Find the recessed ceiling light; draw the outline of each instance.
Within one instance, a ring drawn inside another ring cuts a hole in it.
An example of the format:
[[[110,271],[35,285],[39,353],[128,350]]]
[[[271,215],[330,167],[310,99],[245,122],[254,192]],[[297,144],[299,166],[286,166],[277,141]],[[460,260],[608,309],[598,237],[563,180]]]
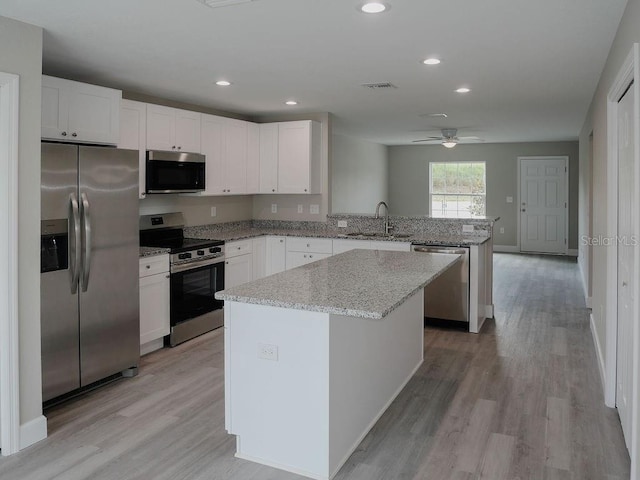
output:
[[[441,60],[436,58],[428,58],[424,60],[423,63],[427,65],[437,65],[441,63]]]
[[[369,13],[373,14],[377,13],[381,13],[389,9],[388,5],[382,2],[376,1],[368,2],[362,4],[358,9],[364,13]]]
[[[294,100],[289,100],[285,102],[286,105],[293,106],[298,105],[298,102]]]
[[[225,80],[221,80],[216,82],[216,85],[221,86],[230,86],[231,84],[231,82]]]
[[[461,87],[456,90],[457,93],[469,93],[471,90],[469,88],[465,87]]]

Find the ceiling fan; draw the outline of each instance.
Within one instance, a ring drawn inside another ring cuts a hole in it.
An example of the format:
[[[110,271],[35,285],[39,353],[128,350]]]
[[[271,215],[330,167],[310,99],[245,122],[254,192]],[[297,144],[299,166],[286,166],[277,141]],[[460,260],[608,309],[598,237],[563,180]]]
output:
[[[481,142],[485,140],[475,136],[465,136],[457,137],[457,128],[441,128],[441,136],[435,136],[427,137],[426,139],[414,140],[413,143],[434,142],[438,142],[447,148],[454,148],[458,143],[475,142]]]

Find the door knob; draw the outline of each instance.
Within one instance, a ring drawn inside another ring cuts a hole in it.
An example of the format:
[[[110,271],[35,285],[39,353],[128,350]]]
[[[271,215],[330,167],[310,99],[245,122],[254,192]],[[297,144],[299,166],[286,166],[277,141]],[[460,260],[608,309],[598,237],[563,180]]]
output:
[[[520,210],[523,212],[525,212],[527,210],[523,208],[523,209]]]

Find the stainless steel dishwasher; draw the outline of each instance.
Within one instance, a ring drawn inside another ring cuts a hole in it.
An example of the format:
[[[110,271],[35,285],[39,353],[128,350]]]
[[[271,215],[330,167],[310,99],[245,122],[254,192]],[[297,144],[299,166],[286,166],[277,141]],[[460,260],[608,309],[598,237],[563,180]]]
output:
[[[426,320],[440,320],[469,323],[469,247],[457,247],[422,245],[412,245],[413,252],[463,255],[462,259],[424,288],[424,315]]]

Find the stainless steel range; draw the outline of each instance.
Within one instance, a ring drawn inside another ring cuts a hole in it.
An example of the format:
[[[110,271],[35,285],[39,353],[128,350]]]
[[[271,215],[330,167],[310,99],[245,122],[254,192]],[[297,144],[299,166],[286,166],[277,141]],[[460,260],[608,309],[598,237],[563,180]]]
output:
[[[224,242],[219,240],[209,240],[184,238],[184,218],[180,212],[153,215],[140,216],[140,246],[170,248],[170,316],[171,332],[164,342],[172,347],[223,325],[223,302],[213,298],[216,292],[224,289]]]

